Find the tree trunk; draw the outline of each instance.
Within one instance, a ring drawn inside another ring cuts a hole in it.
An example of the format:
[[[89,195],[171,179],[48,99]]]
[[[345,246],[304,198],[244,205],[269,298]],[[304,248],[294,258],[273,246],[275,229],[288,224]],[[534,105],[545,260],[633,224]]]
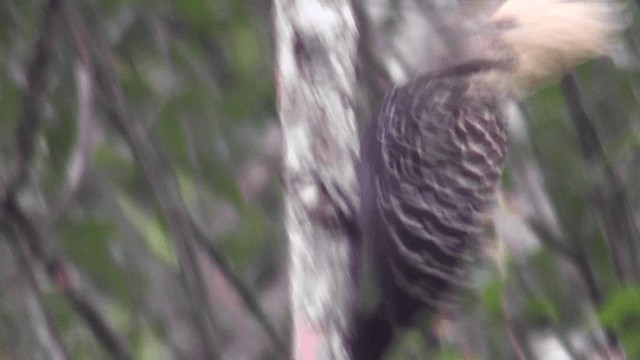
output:
[[[286,188],[286,224],[290,242],[290,275],[295,359],[349,359],[346,343],[354,303],[356,286],[352,271],[354,261],[352,235],[349,230],[356,202],[356,181],[354,164],[358,151],[358,143],[354,111],[356,82],[355,75],[355,60],[357,49],[357,30],[349,2],[345,0],[274,0],[275,41],[277,48],[277,71],[278,109],[285,141],[284,160],[284,180]]]

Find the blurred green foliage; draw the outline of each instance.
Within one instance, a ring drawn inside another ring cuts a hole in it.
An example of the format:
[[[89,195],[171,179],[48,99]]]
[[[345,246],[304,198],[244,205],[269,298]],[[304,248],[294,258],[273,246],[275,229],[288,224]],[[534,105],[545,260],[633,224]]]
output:
[[[66,2],[86,24],[94,69],[110,62],[125,93],[127,109],[133,120],[140,123],[169,161],[179,181],[180,194],[193,221],[198,224],[209,242],[218,247],[241,280],[260,300],[264,294],[276,292],[277,307],[267,302],[264,309],[283,334],[286,326],[286,292],[282,291],[286,256],[277,173],[278,142],[269,140],[277,128],[274,100],[271,24],[268,1],[134,1],[107,0],[86,2],[71,0]],[[114,100],[107,97],[105,79],[92,73],[94,103],[88,125],[79,126],[81,92],[76,78],[80,59],[66,19],[60,19],[55,33],[48,34],[53,50],[46,74],[45,95],[39,109],[43,121],[36,135],[35,151],[27,182],[20,188],[19,203],[44,231],[47,251],[60,254],[77,269],[100,310],[123,338],[136,359],[197,358],[198,346],[188,346],[195,325],[188,314],[175,244],[138,160],[117,128],[108,120],[114,116]],[[3,166],[9,164],[15,130],[21,115],[26,65],[33,52],[46,1],[4,1],[0,6],[0,155]],[[221,350],[237,358],[274,358],[272,346],[227,282],[208,261],[202,266],[215,296]],[[0,359],[41,358],[47,350],[34,345],[40,343],[30,326],[38,322],[28,315],[34,310],[15,300],[32,295],[24,285],[16,295],[0,294],[0,314],[22,330],[17,332],[4,325],[0,326]],[[110,358],[57,288],[38,276],[45,298],[45,307],[50,310],[73,359]],[[72,200],[57,208],[69,187],[76,156],[87,157],[80,183],[72,190]],[[16,281],[4,268],[0,273],[2,287]],[[249,350],[237,344],[250,335],[254,343]],[[91,143],[78,151],[80,137],[89,134]],[[10,259],[10,247],[1,245],[0,257]],[[172,330],[177,325],[193,330]]]
[[[208,255],[205,244],[214,244],[243,283],[250,289],[282,336],[288,329],[285,235],[283,230],[273,67],[273,47],[269,1],[229,0],[91,0],[66,1],[86,23],[94,68],[111,65],[124,92],[128,113],[168,160],[192,223],[207,239],[199,252],[214,308],[217,344],[229,359],[281,359],[236,292]],[[566,93],[558,86],[546,87],[521,106],[526,119],[525,139],[513,140],[509,150],[514,156],[502,181],[508,198],[517,198],[528,191],[519,181],[524,170],[517,165],[528,164],[537,170],[552,207],[556,228],[541,233],[533,227],[540,244],[521,255],[505,254],[506,274],[487,264],[455,325],[447,334],[465,334],[468,347],[454,347],[444,339],[439,347],[428,341],[430,326],[406,334],[393,347],[389,358],[468,359],[470,352],[480,359],[505,359],[515,357],[509,330],[525,344],[550,332],[574,358],[600,351],[597,344],[603,343],[600,326],[617,336],[630,359],[640,358],[640,278],[622,282],[613,263],[612,245],[619,237],[606,226],[612,219],[636,224],[640,210],[640,129],[638,125],[640,84],[637,59],[640,30],[636,19],[627,34],[631,63],[621,68],[604,59],[582,65],[576,73],[586,107],[603,147],[604,157],[585,155],[582,137],[568,111]],[[49,38],[53,48],[46,73],[43,100],[37,105],[42,122],[35,135],[34,156],[16,197],[19,205],[43,233],[45,251],[60,255],[77,269],[88,293],[136,359],[203,358],[181,275],[179,255],[166,218],[134,152],[111,120],[116,110],[104,78],[94,74],[92,88],[95,101],[88,124],[80,126],[80,92],[77,80],[80,59],[67,23],[62,19]],[[38,37],[46,0],[0,2],[0,163],[4,170],[10,163],[16,129],[23,113],[26,68]],[[34,328],[45,328],[36,315],[35,294],[4,229],[0,246],[0,359],[47,359],[41,336]],[[47,267],[39,264],[33,266],[43,301],[74,360],[111,358],[66,297],[63,286],[46,277]],[[389,31],[396,31],[403,2],[390,1],[391,15],[381,23]],[[621,189],[611,189],[606,169],[613,168],[621,180]],[[79,155],[87,159],[77,185],[72,180]],[[620,193],[631,215],[623,218],[623,206]],[[81,138],[89,133],[91,141],[82,145]],[[630,5],[635,20],[638,16],[637,6]],[[592,279],[598,296],[589,292]],[[559,243],[564,252],[548,244]],[[536,349],[523,349],[530,356]]]

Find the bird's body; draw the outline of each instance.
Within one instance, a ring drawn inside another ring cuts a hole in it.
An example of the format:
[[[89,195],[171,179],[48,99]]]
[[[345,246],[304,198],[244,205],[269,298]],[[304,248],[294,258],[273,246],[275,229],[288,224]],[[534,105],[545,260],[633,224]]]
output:
[[[492,70],[487,68],[465,69],[453,68],[443,72],[427,75],[394,90],[387,95],[378,118],[371,124],[362,146],[362,165],[359,173],[363,204],[360,225],[366,238],[377,238],[385,240],[374,242],[372,249],[383,288],[383,297],[389,305],[394,322],[408,323],[417,308],[442,302],[449,289],[464,281],[464,265],[470,258],[468,251],[478,239],[480,228],[480,215],[490,197],[501,170],[506,150],[506,131],[501,109],[504,98],[497,89],[479,92],[476,81],[482,81],[482,77],[474,77],[474,73]]]
[[[591,57],[602,55],[620,30],[610,15],[619,9],[612,9],[609,5],[585,0],[509,0],[486,21],[495,31],[468,35],[468,48],[473,57],[456,65],[420,77],[391,91],[386,97],[377,118],[371,123],[363,136],[359,172],[361,202],[359,224],[364,240],[369,242],[382,293],[386,319],[390,322],[401,325],[410,323],[418,311],[436,307],[447,299],[452,290],[465,280],[465,268],[478,241],[481,228],[481,217],[489,202],[500,175],[506,152],[506,120],[502,109],[507,104]]]

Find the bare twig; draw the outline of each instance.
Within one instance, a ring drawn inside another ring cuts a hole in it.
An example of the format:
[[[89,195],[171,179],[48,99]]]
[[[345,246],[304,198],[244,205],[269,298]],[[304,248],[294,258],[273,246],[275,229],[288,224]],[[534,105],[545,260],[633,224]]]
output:
[[[494,222],[495,247],[496,246],[493,259],[498,270],[501,284],[501,291],[500,295],[502,311],[505,323],[507,335],[510,343],[519,360],[526,360],[520,339],[515,330],[515,323],[509,305],[507,290],[507,268],[509,265],[507,250],[504,240],[497,227]],[[500,209],[504,212],[508,211],[506,203],[502,192],[498,189],[496,193],[497,202]]]
[[[196,237],[200,245],[206,252],[213,263],[227,281],[240,297],[249,313],[252,315],[267,335],[274,350],[283,355],[288,353],[288,346],[267,316],[265,312],[260,304],[244,282],[233,270],[228,260],[224,254],[214,243],[203,226],[202,221],[199,221],[195,214],[190,213],[191,224],[195,231]],[[256,196],[264,191],[270,177],[270,173],[277,167],[270,163],[277,162],[272,158],[280,155],[274,154],[273,149],[269,149],[269,145],[273,145],[268,143],[264,150],[265,152],[258,162],[253,164],[266,173],[260,177],[260,181],[250,180],[251,176],[251,167],[248,167],[237,177],[240,190],[246,202],[252,201]],[[275,136],[279,141],[280,137],[279,134],[267,134],[271,137]],[[197,161],[194,161],[194,168],[198,167]]]
[[[45,80],[46,70],[50,61],[50,54],[52,47],[52,39],[55,34],[56,22],[60,8],[60,0],[48,0],[43,10],[43,18],[38,38],[25,71],[26,84],[22,94],[21,101],[22,111],[21,118],[16,130],[13,147],[12,162],[8,169],[0,169],[0,204],[4,203],[22,184],[33,156],[34,150],[35,137],[41,121],[39,112],[42,96],[45,91]]]
[[[202,343],[207,352],[206,357],[210,359],[220,358],[214,339],[214,319],[210,300],[206,293],[206,284],[197,265],[197,244],[187,211],[183,203],[175,175],[166,158],[159,153],[158,148],[150,138],[143,124],[133,118],[127,108],[125,98],[114,70],[109,63],[103,63],[98,70],[104,81],[105,91],[113,102],[113,113],[110,119],[114,125],[126,140],[140,165],[157,199],[170,232],[174,239],[179,258],[182,278],[186,288],[192,296],[192,306],[193,315],[199,326]],[[110,57],[108,50],[102,45],[102,58],[106,60]],[[203,313],[196,315],[196,310]]]
[[[640,237],[635,221],[629,206],[625,187],[617,171],[608,158],[601,140],[597,132],[592,119],[586,107],[575,75],[571,74],[562,79],[561,86],[570,115],[576,130],[584,157],[591,167],[602,167],[602,183],[594,184],[593,194],[590,202],[596,210],[606,236],[618,278],[623,283],[628,283],[640,279],[640,264],[637,260],[640,255],[636,242]]]
[[[73,11],[65,10],[64,15],[69,21],[71,33],[78,51],[75,73],[76,78],[77,102],[76,141],[68,161],[66,173],[66,182],[63,190],[49,212],[51,218],[48,222],[50,226],[54,225],[64,212],[66,208],[73,199],[85,175],[91,151],[94,145],[96,128],[94,122],[94,77],[93,66],[90,55],[90,45],[87,31],[72,24],[79,24],[73,19],[76,15]]]
[[[570,229],[565,229],[555,221],[553,206],[546,203],[546,191],[541,179],[537,179],[534,175],[541,172],[535,156],[540,150],[525,137],[512,133],[512,137],[517,144],[516,151],[511,151],[509,164],[515,176],[517,188],[526,198],[526,202],[533,206],[533,213],[524,217],[541,243],[574,267],[580,279],[584,282],[588,298],[592,305],[599,307],[602,303],[604,296],[596,274],[592,266],[583,242],[577,234],[569,233]],[[512,129],[527,125],[518,113],[514,113],[511,121],[518,121]],[[609,344],[615,343],[615,334],[605,332]],[[535,157],[524,157],[526,152],[532,152]]]
[[[191,224],[195,230],[195,234],[199,244],[204,249],[223,275],[237,292],[247,308],[263,328],[272,343],[275,350],[282,354],[288,354],[287,346],[280,336],[274,325],[270,321],[259,303],[255,297],[238,276],[233,271],[228,261],[222,252],[208,239],[203,230],[195,221],[191,220]]]
[[[215,343],[214,319],[210,300],[206,293],[206,284],[198,267],[197,252],[197,245],[187,212],[182,200],[176,178],[166,158],[160,154],[155,145],[142,124],[133,118],[127,108],[126,100],[113,67],[109,60],[112,56],[102,39],[94,39],[100,61],[96,70],[101,80],[113,111],[110,118],[113,124],[124,137],[142,168],[144,174],[152,188],[176,245],[183,283],[192,296],[192,314],[198,325],[200,337],[206,353],[205,358],[214,359],[220,358],[218,347]],[[87,28],[79,16],[69,17],[70,25],[82,29]]]
[[[599,308],[604,298],[604,294],[590,260],[584,243],[577,234],[571,233],[569,229],[563,228],[545,215],[543,204],[539,204],[537,199],[528,199],[534,206],[534,213],[526,219],[539,240],[548,248],[561,257],[574,267],[585,285],[588,297],[592,305]],[[518,165],[526,163],[537,172],[539,166],[534,158],[515,157],[512,151],[510,163],[516,173],[529,171],[525,168]],[[520,174],[519,178],[521,191],[527,193],[536,188],[538,196],[545,195],[545,191],[537,190],[542,185],[534,183],[528,176]],[[616,335],[609,331],[604,331],[609,345],[617,343]],[[539,149],[531,142],[525,146],[530,146],[534,155],[539,155]],[[553,213],[553,208],[546,211]]]
[[[220,358],[214,338],[214,322],[210,300],[206,294],[206,285],[198,268],[196,249],[196,243],[186,210],[182,201],[177,182],[171,168],[164,157],[156,151],[157,147],[153,143],[142,124],[131,117],[126,104],[126,100],[110,60],[111,55],[102,38],[93,38],[91,43],[98,54],[96,71],[104,92],[110,101],[112,113],[110,119],[114,125],[122,134],[138,161],[159,202],[161,210],[174,238],[178,253],[183,283],[192,296],[192,315],[198,325],[201,342],[206,352],[205,357],[209,359]],[[89,33],[86,24],[71,5],[66,4],[66,19],[73,35],[73,41],[82,58],[88,62],[89,43],[85,37]],[[75,303],[80,307],[85,303],[78,298]]]
[[[113,358],[128,360],[133,358],[125,343],[112,328],[104,318],[98,309],[97,305],[80,289],[75,271],[72,265],[68,263],[60,256],[52,255],[43,248],[46,241],[38,228],[24,213],[12,198],[5,201],[4,207],[0,211],[0,218],[5,222],[6,226],[13,223],[20,233],[20,239],[29,245],[30,249],[43,264],[51,281],[64,295],[78,314],[84,320],[96,339]]]
[[[508,155],[508,165],[514,175],[516,184],[525,200],[533,209],[533,213],[525,219],[543,244],[550,249],[568,258],[574,255],[572,245],[563,242],[559,236],[560,226],[555,219],[555,215],[542,180],[539,175],[541,171],[535,158],[525,156],[526,152],[534,151],[529,139],[516,134],[513,128],[525,126],[522,113],[515,106],[511,115],[511,150]]]
[[[22,105],[22,113],[21,120],[16,131],[12,162],[9,169],[4,174],[4,178],[0,186],[1,219],[5,229],[15,226],[22,235],[17,237],[26,244],[30,250],[45,266],[50,279],[62,290],[69,300],[74,303],[73,298],[81,298],[77,288],[64,281],[67,265],[61,260],[50,255],[44,248],[45,243],[34,225],[22,211],[15,202],[15,192],[22,183],[26,174],[34,153],[35,138],[40,122],[39,108],[45,88],[45,76],[50,57],[52,37],[55,33],[56,21],[62,6],[61,0],[49,0],[45,5],[41,30],[32,57],[26,70],[26,84],[21,101]],[[99,342],[104,345],[106,350],[118,359],[131,359],[129,352],[106,323],[94,306],[89,301],[83,310],[75,306],[74,309],[84,318]],[[93,309],[94,316],[88,318],[86,309]],[[9,234],[10,238],[16,234]]]
[[[3,232],[7,234],[6,238],[12,246],[14,254],[22,268],[21,273],[25,276],[32,295],[36,311],[32,311],[32,315],[42,320],[34,326],[41,326],[40,323],[44,323],[46,331],[46,337],[41,339],[41,343],[47,351],[47,356],[55,360],[61,360],[70,359],[69,352],[64,343],[60,331],[55,323],[52,315],[44,305],[42,290],[36,280],[34,272],[35,264],[33,264],[22,242],[18,233],[13,228],[12,224],[0,224]]]
[[[534,289],[527,279],[525,275],[526,270],[515,264],[514,269],[515,276],[519,279],[520,288],[527,298],[532,299],[538,298],[541,296],[546,296],[544,289]],[[573,359],[580,359],[578,352],[568,339],[565,329],[561,329],[552,320],[551,330],[558,339],[561,345],[564,349],[571,357]]]
[[[571,240],[567,244],[555,234],[555,232],[548,228],[548,225],[538,221],[533,220],[529,222],[538,239],[547,247],[566,260],[575,268],[585,284],[588,296],[591,302],[594,306],[598,307],[602,304],[604,297],[596,275],[590,261],[583,244],[576,235],[569,235]],[[615,334],[609,331],[605,331],[609,344],[617,344],[617,339]]]
[[[173,229],[179,229],[180,236],[176,236],[177,242],[191,243],[191,228],[195,231],[195,238],[206,250],[222,273],[236,290],[249,310],[264,329],[272,343],[275,350],[282,354],[287,354],[287,347],[285,343],[279,336],[277,332],[254,297],[238,276],[234,274],[224,257],[197,227],[196,223],[190,218],[183,205],[175,179],[169,176],[164,184],[159,179],[164,177],[171,172],[170,167],[159,153],[159,149],[145,133],[132,124],[124,109],[124,100],[116,80],[111,69],[106,66],[105,74],[107,89],[111,94],[116,103],[114,122],[117,128],[121,130],[145,169],[145,163],[147,176],[154,189],[169,188],[168,191],[157,190],[156,195],[163,209],[171,209],[183,214],[185,219],[190,225],[181,223],[182,217],[174,218],[169,215],[170,210],[165,211],[167,222],[174,225]],[[83,23],[71,7],[68,12],[68,18],[76,45],[81,55],[81,62],[92,68],[92,63],[88,56],[89,48],[86,37],[88,33]],[[196,254],[196,248],[191,248],[192,245],[185,245],[181,255],[183,259]],[[191,277],[199,277],[198,268],[194,268],[185,272],[192,273]],[[195,266],[195,256],[192,260],[186,260]],[[197,286],[204,290],[204,282]],[[216,352],[210,344],[210,353]],[[211,338],[211,330],[209,335],[204,335]],[[185,266],[191,266],[182,264],[183,270]],[[190,287],[191,292],[195,291]]]
[[[501,295],[501,304],[503,316],[505,320],[507,336],[512,347],[519,360],[526,360],[527,358],[524,354],[520,338],[516,333],[514,323],[509,306],[508,299],[505,288],[506,286],[504,279],[501,279],[503,288]]]

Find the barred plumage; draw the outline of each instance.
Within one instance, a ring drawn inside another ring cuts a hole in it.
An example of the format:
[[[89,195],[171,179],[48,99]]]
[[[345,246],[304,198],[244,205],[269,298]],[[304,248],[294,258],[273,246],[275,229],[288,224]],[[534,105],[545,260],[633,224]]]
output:
[[[465,282],[464,271],[474,244],[478,242],[481,225],[480,217],[490,198],[501,173],[506,151],[506,126],[502,109],[507,102],[522,96],[544,82],[557,77],[588,58],[605,54],[622,27],[615,20],[621,9],[615,0],[606,3],[583,0],[509,0],[498,9],[488,21],[494,30],[469,36],[469,50],[475,60],[467,60],[456,66],[422,76],[390,92],[386,97],[378,117],[370,125],[363,138],[359,171],[361,194],[360,226],[364,239],[372,244],[374,262],[391,322],[409,324],[417,310],[429,308],[448,301],[449,291]]]
[[[453,69],[449,72],[427,75],[393,91],[387,96],[377,120],[372,123],[362,146],[362,164],[360,176],[364,214],[361,225],[366,238],[375,238],[373,249],[384,288],[384,297],[391,305],[394,320],[403,323],[409,321],[415,310],[426,303],[434,304],[443,300],[447,290],[464,282],[464,265],[470,258],[467,254],[471,242],[475,241],[480,228],[480,214],[499,176],[506,151],[506,132],[500,109],[503,98],[498,91],[478,93],[473,85],[472,72],[489,71],[489,67],[471,70]]]

